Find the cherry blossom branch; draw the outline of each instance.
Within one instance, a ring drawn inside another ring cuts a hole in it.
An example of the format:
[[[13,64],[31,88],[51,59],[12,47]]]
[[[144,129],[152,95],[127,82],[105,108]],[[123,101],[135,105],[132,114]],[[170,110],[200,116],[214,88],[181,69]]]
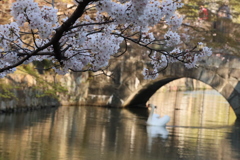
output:
[[[44,49],[46,47],[40,47],[38,48],[30,54],[26,55],[27,56],[23,58],[16,63],[12,65],[8,66],[4,68],[2,68],[1,67],[0,72],[6,71],[4,70],[9,70],[18,66],[22,64],[27,60],[34,55],[35,55],[40,51]]]
[[[142,43],[139,42],[141,42],[138,37],[137,41],[136,39],[133,39],[129,37],[124,37],[126,36],[119,34],[113,33],[111,34],[116,35],[124,38],[124,40],[128,40],[136,44],[149,50],[150,50],[149,58],[152,59],[150,55],[151,55],[153,51],[155,51],[164,55],[167,56],[177,59],[180,62],[184,63],[188,63],[191,61],[188,61],[180,59],[180,57],[184,56],[187,53],[194,52],[194,51],[196,48],[196,46],[195,46],[190,50],[187,52],[183,52],[185,51],[175,54],[176,55],[171,54],[166,50],[161,50],[152,48],[147,45],[151,44],[151,42],[146,44]]]
[[[47,55],[52,56],[56,55],[52,52],[39,52],[31,56],[40,56]],[[16,55],[21,56],[26,56],[30,54],[26,53],[19,53]]]
[[[154,78],[153,73],[158,73],[167,67],[169,63],[182,62],[189,68],[194,67],[197,61],[202,57],[211,55],[211,50],[202,43],[198,43],[197,47],[190,49],[181,49],[180,45],[184,45],[179,34],[176,31],[182,22],[182,18],[175,11],[183,5],[179,0],[157,1],[153,1],[143,0],[139,1],[91,0],[75,0],[76,7],[68,18],[61,19],[62,16],[57,15],[58,10],[54,8],[54,0],[48,1],[52,6],[40,6],[32,0],[21,0],[13,4],[11,13],[16,21],[2,26],[0,32],[0,54],[0,77],[4,77],[7,74],[14,71],[16,67],[24,63],[30,63],[33,61],[41,61],[45,59],[49,60],[54,64],[53,69],[60,74],[67,74],[69,70],[76,71],[97,71],[104,70],[108,64],[111,57],[118,57],[123,55],[129,50],[128,42],[133,43],[150,51],[148,57],[153,68],[144,73],[145,78]],[[164,30],[163,38],[157,39],[151,29],[155,27],[159,23],[163,23],[169,27],[168,31]],[[28,24],[28,31],[23,25]],[[30,41],[23,39],[25,37],[30,38]],[[86,11],[91,9],[91,12]]]
[[[48,4],[52,5],[53,9],[54,7],[54,2],[55,4],[54,0],[51,1],[53,2],[50,2],[46,0],[43,1],[46,2]]]
[[[84,26],[97,25],[103,25],[108,24],[114,22],[114,20],[110,20],[110,21],[101,22],[91,23],[79,24],[71,27],[70,26],[68,30],[70,30],[76,28],[83,27]]]
[[[64,32],[68,31],[72,25],[76,22],[79,17],[81,17],[84,12],[84,10],[89,3],[93,1],[94,0],[83,0],[82,2],[78,2],[79,4],[76,9],[70,17],[56,30],[56,34],[53,37],[49,43],[50,43],[54,46],[53,47],[55,54],[56,59],[60,62],[61,62],[62,58],[61,51],[59,45],[59,41],[62,36]]]
[[[127,51],[128,50],[127,41],[125,38],[124,41],[125,48],[123,52],[117,55],[112,56],[114,57],[119,57],[125,54]]]

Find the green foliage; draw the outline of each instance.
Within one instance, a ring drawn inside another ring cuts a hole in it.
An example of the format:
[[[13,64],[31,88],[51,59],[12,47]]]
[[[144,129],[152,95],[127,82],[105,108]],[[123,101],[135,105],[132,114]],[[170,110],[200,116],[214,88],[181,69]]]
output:
[[[18,69],[27,74],[30,75],[35,78],[36,82],[37,85],[36,85],[32,87],[33,89],[41,91],[41,93],[35,96],[39,98],[42,97],[49,96],[51,97],[58,98],[59,93],[60,94],[67,93],[67,88],[62,86],[60,83],[54,82],[50,82],[45,80],[44,77],[52,76],[53,73],[54,75],[53,71],[49,71],[49,72],[44,74],[44,75],[39,74],[37,70],[35,68],[36,64],[31,64],[27,65],[23,65],[18,68]],[[47,61],[43,61],[40,63],[44,63],[45,66],[52,65]]]
[[[67,93],[68,90],[59,83],[49,82],[46,81],[40,77],[36,79],[38,85],[35,86],[34,89],[42,91],[42,93],[36,96],[39,97],[50,96],[56,98],[58,98],[58,96],[61,92],[61,94],[66,93]]]
[[[41,61],[35,61],[33,62],[34,68],[39,72],[37,73],[43,74],[48,72],[52,72],[51,68],[52,68],[53,65],[51,61],[49,60],[45,60]]]
[[[17,99],[14,93],[13,94],[13,89],[17,88],[18,87],[14,87],[14,86],[1,83],[0,84],[0,88],[1,92],[0,93],[0,97],[6,99]]]
[[[64,87],[59,84],[53,84],[52,88],[48,88],[48,86],[47,89],[41,91],[44,91],[40,94],[36,95],[38,98],[47,96],[51,97],[58,98],[58,93],[64,94],[62,93],[67,93],[68,90]],[[35,87],[35,89],[39,89],[39,87]],[[45,83],[45,88],[47,85]],[[43,85],[42,87],[44,87]]]
[[[39,76],[39,75],[36,70],[33,66],[34,65],[28,64],[30,65],[23,65],[20,67],[18,69],[34,77],[38,78]]]

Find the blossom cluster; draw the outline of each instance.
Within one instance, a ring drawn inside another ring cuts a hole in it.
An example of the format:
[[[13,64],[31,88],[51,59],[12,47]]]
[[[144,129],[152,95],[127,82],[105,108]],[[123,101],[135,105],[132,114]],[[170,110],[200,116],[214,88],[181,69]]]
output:
[[[155,51],[151,57],[152,70],[150,70],[146,68],[143,69],[143,74],[146,80],[147,79],[155,79],[158,75],[160,69],[167,67],[168,64],[177,62],[179,61],[184,62],[185,67],[188,68],[194,68],[197,66],[197,62],[204,57],[209,56],[211,56],[212,52],[211,48],[206,47],[203,42],[199,42],[197,47],[199,50],[200,51],[196,54],[195,54],[188,50],[182,50],[179,48],[175,48],[168,54],[162,54],[159,57]]]
[[[30,29],[37,29],[38,31],[39,36],[44,39],[49,37],[52,33],[53,31],[53,27],[57,22],[57,9],[55,9],[52,7],[45,6],[40,9],[40,8],[36,2],[33,2],[33,0],[17,0],[17,2],[13,3],[11,10],[11,13],[14,18],[18,24],[20,26],[21,26],[26,22],[28,22]]]
[[[152,69],[144,69],[143,73],[146,79],[151,79],[156,78],[159,71],[170,63],[181,61],[186,63],[186,67],[194,67],[200,58],[211,55],[211,50],[201,43],[197,44],[201,48],[197,54],[183,50],[179,47],[182,43],[180,35],[176,31],[181,25],[182,21],[182,17],[175,11],[182,6],[181,0],[165,0],[161,1],[153,0],[107,0],[93,1],[89,4],[89,8],[94,8],[95,13],[87,14],[87,8],[85,13],[75,21],[71,22],[71,26],[65,29],[56,43],[54,38],[57,36],[59,27],[65,26],[65,24],[69,19],[66,17],[62,19],[58,18],[57,13],[59,11],[51,6],[44,6],[40,7],[37,3],[32,0],[17,0],[12,5],[11,10],[11,14],[14,18],[14,22],[4,25],[0,25],[0,70],[14,65],[23,59],[25,64],[34,61],[41,61],[44,59],[52,60],[53,68],[58,74],[67,74],[70,70],[77,71],[83,71],[87,70],[96,71],[108,66],[108,62],[111,57],[119,52],[120,46],[123,42],[130,41],[137,43],[138,45],[154,51],[154,48],[148,47],[158,40],[150,29],[160,22],[164,23],[169,26],[169,30],[162,36],[164,40],[164,49],[174,48],[170,51],[162,52],[155,51],[150,57],[151,61]],[[20,33],[25,33],[26,26],[29,28],[27,33],[31,36],[33,43],[29,43],[23,40]],[[9,67],[11,68],[1,72],[0,77],[4,77],[7,74],[14,71],[14,67]],[[79,6],[87,0],[73,0],[74,3]],[[135,35],[139,35],[138,39]]]
[[[102,0],[98,2],[97,8],[100,13],[105,12],[110,16],[116,20],[115,23],[120,24],[133,24],[137,26],[146,27],[152,26],[158,23],[162,20],[171,21],[173,21],[173,16],[175,16],[175,10],[178,8],[182,7],[183,5],[180,0],[178,1],[168,0],[160,2],[161,1],[151,0],[137,0],[125,1],[121,0],[122,3],[117,2],[109,0]],[[176,24],[177,25],[179,25],[177,19]]]
[[[12,43],[16,43],[20,45],[21,45],[21,42],[19,40],[19,28],[17,24],[18,23],[13,22],[12,23],[4,25],[0,25],[0,47],[7,51],[11,49],[11,45]]]
[[[164,37],[166,40],[166,46],[168,47],[172,47],[177,46],[181,43],[181,39],[178,33],[172,31],[168,31],[164,36]]]

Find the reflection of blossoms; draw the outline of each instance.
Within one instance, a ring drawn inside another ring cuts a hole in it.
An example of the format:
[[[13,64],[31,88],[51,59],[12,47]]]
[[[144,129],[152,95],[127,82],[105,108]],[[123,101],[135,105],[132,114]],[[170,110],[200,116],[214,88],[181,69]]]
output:
[[[167,67],[169,63],[181,62],[185,63],[186,67],[194,67],[200,58],[211,55],[211,50],[200,42],[198,45],[198,52],[179,48],[182,43],[179,35],[176,31],[181,25],[182,21],[182,17],[175,12],[179,8],[184,4],[179,0],[167,0],[163,1],[151,0],[103,0],[99,1],[87,0],[73,0],[77,6],[73,14],[68,17],[60,19],[57,15],[58,10],[50,6],[40,6],[32,0],[18,0],[11,6],[11,14],[16,22],[4,25],[0,25],[0,77],[4,77],[7,74],[14,71],[16,66],[46,59],[52,62],[52,67],[58,74],[65,74],[71,71],[96,71],[101,70],[108,66],[108,62],[111,57],[121,55],[126,52],[119,53],[120,47],[125,45],[125,50],[127,50],[130,42],[134,43],[149,50],[150,64],[153,68],[144,69],[143,73],[146,79],[153,79],[158,76],[158,72]],[[168,25],[169,29],[160,41],[157,39],[151,29],[160,22],[164,23],[164,25]],[[25,34],[30,35],[32,43],[25,42],[22,37]],[[155,45],[165,49],[165,51],[156,49]],[[91,15],[88,11],[93,8]],[[188,35],[181,35],[187,39]],[[25,26],[29,26],[27,32]]]

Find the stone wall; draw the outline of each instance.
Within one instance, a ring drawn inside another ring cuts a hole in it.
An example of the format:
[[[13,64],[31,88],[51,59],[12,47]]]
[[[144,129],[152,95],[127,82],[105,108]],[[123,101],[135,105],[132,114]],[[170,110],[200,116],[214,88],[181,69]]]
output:
[[[141,73],[144,64],[141,60],[127,57],[123,57],[119,59],[111,60],[110,65],[106,73],[112,77],[104,75],[99,76],[100,73],[91,73],[87,72],[81,73],[73,73],[62,76],[54,73],[40,74],[34,74],[18,72],[7,76],[6,78],[0,79],[0,108],[1,112],[16,110],[24,110],[47,107],[63,105],[87,105],[106,106],[112,103],[121,106],[123,97],[128,94],[127,91],[132,92],[137,89],[143,80],[143,76]],[[207,89],[211,87],[192,79],[180,79],[167,84],[160,89],[164,92],[197,89]]]
[[[50,74],[40,75],[41,74],[34,75],[19,73],[18,72],[7,76],[7,77],[0,79],[0,113],[19,111],[33,110],[43,108],[56,107],[60,105],[78,105],[85,101],[87,96],[88,90],[88,73],[74,73],[63,76],[58,75],[54,74]]]
[[[74,72],[70,74],[66,74],[65,76],[57,76],[59,77],[56,83],[60,83],[61,85],[62,86],[67,89],[67,92],[65,93],[59,93],[59,101],[61,105],[68,105],[66,106],[73,105],[81,105],[86,104],[86,102],[88,98],[89,78],[89,73],[87,72],[82,73]]]

